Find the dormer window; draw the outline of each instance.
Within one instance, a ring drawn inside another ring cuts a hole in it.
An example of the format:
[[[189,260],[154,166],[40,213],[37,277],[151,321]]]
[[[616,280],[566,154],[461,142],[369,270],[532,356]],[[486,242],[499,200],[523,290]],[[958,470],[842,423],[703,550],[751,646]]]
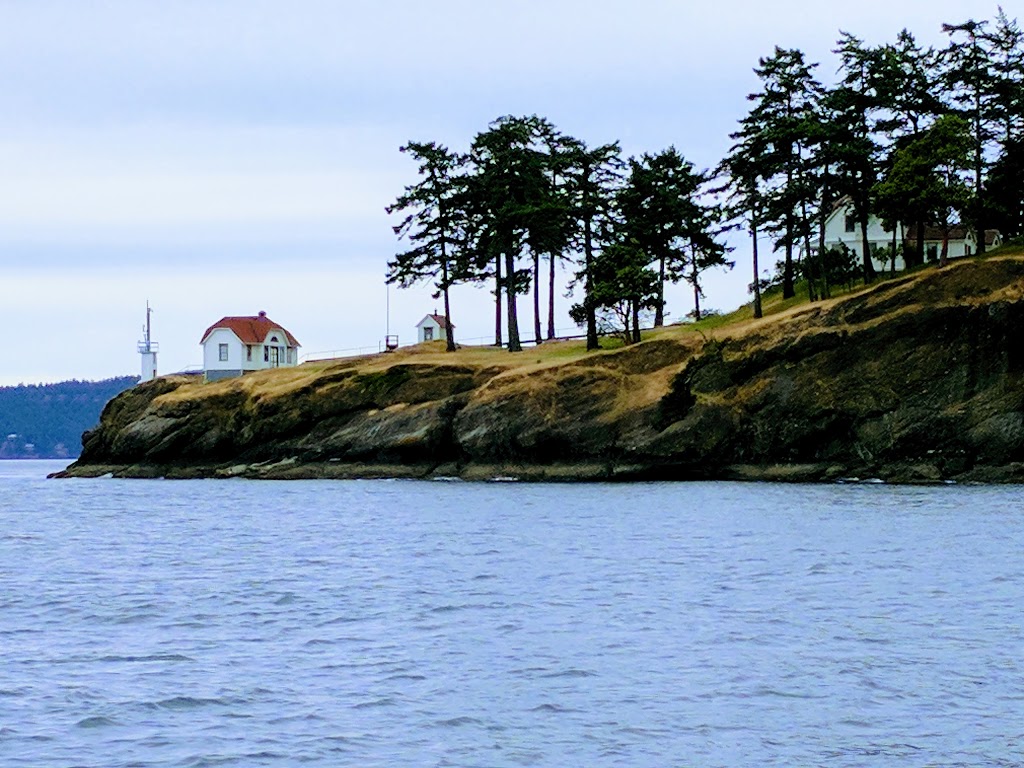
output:
[[[856,221],[854,216],[848,213],[845,217],[845,231],[848,233],[852,233],[856,231]]]

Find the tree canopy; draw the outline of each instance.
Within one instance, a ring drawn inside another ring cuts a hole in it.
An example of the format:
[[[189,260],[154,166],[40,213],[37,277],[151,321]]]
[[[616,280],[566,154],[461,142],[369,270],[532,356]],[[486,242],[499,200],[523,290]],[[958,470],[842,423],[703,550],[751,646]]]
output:
[[[759,240],[766,235],[779,259],[774,279],[786,299],[794,296],[801,277],[811,300],[829,296],[832,281],[850,282],[849,253],[857,254],[860,281],[875,280],[875,261],[915,265],[922,262],[925,227],[968,226],[983,252],[986,228],[995,225],[1013,237],[1024,233],[1024,32],[1001,9],[994,20],[946,22],[947,45],[939,49],[921,46],[909,29],[900,30],[890,43],[869,45],[851,32],[840,32],[835,47],[840,66],[831,84],[818,79],[818,65],[797,49],[777,46],[754,67],[760,88],[746,96],[749,107],[732,135],[733,145],[713,171],[701,170],[674,145],[624,158],[618,141],[592,145],[537,115],[499,117],[474,137],[463,153],[434,142],[411,142],[401,148],[418,162],[419,181],[407,187],[388,212],[404,216],[393,229],[412,246],[388,263],[388,280],[404,286],[427,280],[445,299],[445,317],[451,317],[447,289],[459,282],[491,284],[495,298],[495,343],[522,350],[518,298],[532,291],[534,343],[555,336],[556,268],[568,268],[570,289],[582,293],[569,315],[586,329],[588,350],[598,348],[598,315],[615,315],[630,339],[638,338],[640,318],[650,311],[654,327],[666,323],[666,284],[684,280],[693,287],[693,317],[701,318],[704,271],[731,268],[726,232],[741,227],[750,234],[755,317],[761,315],[761,288],[768,283],[760,267]],[[840,254],[825,240],[826,223],[839,202],[849,206],[860,239]],[[869,246],[868,226],[874,216],[893,234],[890,247]],[[547,262],[547,331],[542,330],[542,263]]]

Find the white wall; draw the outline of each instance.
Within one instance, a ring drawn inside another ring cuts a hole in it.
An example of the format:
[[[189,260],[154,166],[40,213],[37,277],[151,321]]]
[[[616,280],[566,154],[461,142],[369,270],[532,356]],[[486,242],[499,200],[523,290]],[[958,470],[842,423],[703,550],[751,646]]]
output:
[[[149,352],[147,353],[140,353],[141,361],[141,371],[140,382],[150,381],[158,375],[157,366],[157,352]]]
[[[264,361],[264,347],[275,347],[279,349],[278,367],[286,367],[298,365],[298,347],[291,347],[291,362],[288,361],[288,355],[289,343],[287,334],[281,328],[276,328],[269,332],[264,340],[264,346],[258,348],[258,362],[256,358],[257,351],[255,347],[253,365],[259,368],[273,367],[270,361]],[[278,339],[273,342],[273,338]]]
[[[244,353],[245,347],[234,333],[228,329],[216,329],[209,334],[203,345],[203,370],[240,370],[244,368]],[[228,344],[228,361],[219,360],[219,344]],[[259,360],[262,364],[262,352]]]
[[[432,340],[437,340],[446,338],[442,330],[442,326],[431,317],[426,317],[417,327],[417,341],[421,342],[425,341],[425,329],[429,328],[433,329]]]
[[[833,248],[843,244],[857,255],[859,262],[862,256],[862,236],[860,224],[856,223],[853,233],[846,231],[846,217],[853,214],[853,205],[848,205],[836,211],[826,220],[825,231],[825,243],[827,248]],[[872,215],[868,219],[867,235],[868,243],[882,249],[891,247],[893,233],[884,229],[880,219]],[[875,270],[891,269],[891,264],[872,259]],[[905,269],[905,264],[902,257],[898,257],[896,267],[899,270]],[[897,245],[902,244],[903,234],[897,224]]]

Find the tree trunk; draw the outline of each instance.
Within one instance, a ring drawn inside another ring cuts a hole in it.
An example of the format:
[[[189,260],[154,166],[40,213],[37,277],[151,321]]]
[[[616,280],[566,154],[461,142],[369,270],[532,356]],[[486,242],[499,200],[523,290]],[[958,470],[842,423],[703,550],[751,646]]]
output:
[[[826,244],[825,223],[827,218],[825,202],[826,198],[823,190],[821,213],[819,217],[818,236],[817,267],[820,273],[822,284],[822,298],[827,299],[831,297],[827,266],[826,263]]]
[[[556,335],[555,322],[555,289],[556,267],[556,256],[552,253],[550,257],[549,284],[547,330],[547,339],[554,339]]]
[[[522,348],[519,335],[517,313],[517,291],[514,256],[510,248],[505,255],[506,276],[505,281],[505,288],[507,307],[508,341],[508,351],[513,352],[521,352]]]
[[[601,345],[597,338],[597,309],[594,305],[594,235],[591,229],[591,222],[588,217],[583,223],[583,252],[585,263],[586,274],[584,306],[587,311],[587,350],[600,349]]]
[[[664,254],[662,254],[659,259],[658,293],[655,311],[654,327],[662,327],[664,324],[664,289],[666,261]]]
[[[753,273],[754,303],[753,310],[755,319],[763,317],[759,272],[758,253],[758,240],[756,220],[752,216],[751,223],[751,228],[753,259]]]
[[[917,252],[918,264],[921,265],[925,263],[925,243],[924,238],[925,226],[923,221],[919,220],[917,223]]]
[[[783,277],[783,298],[787,299],[795,296],[792,253],[792,242],[787,239],[785,250],[785,257]]]
[[[540,306],[539,288],[540,278],[540,258],[539,254],[534,254],[533,292],[533,305],[535,344],[539,346],[543,342],[541,329]]]
[[[495,279],[496,283],[495,294],[495,342],[494,346],[499,347],[503,346],[502,325],[502,290],[503,292],[501,255],[500,253],[495,256]]]
[[[444,245],[442,241],[442,270],[443,292],[446,344],[446,352],[452,352],[456,351],[456,346],[454,338],[453,327],[450,318],[450,307],[447,260],[444,256]]]
[[[596,310],[593,297],[593,245],[591,220],[587,217],[584,221],[584,246],[585,268],[585,302],[587,329],[587,352],[600,348],[596,323]]]
[[[787,211],[786,216],[786,234],[785,257],[783,275],[783,298],[787,299],[795,296],[794,274],[792,254],[793,248],[793,231],[794,229],[792,211]]]
[[[787,205],[785,220],[785,234],[786,238],[785,257],[783,277],[783,299],[788,299],[795,296],[795,291],[792,254],[794,229],[792,205]],[[786,169],[786,189],[790,191],[793,187],[792,154],[792,147],[790,153],[790,159]]]
[[[949,230],[948,226],[943,226],[943,238],[939,261],[939,266],[943,267],[947,266],[948,262],[949,236]]]
[[[976,88],[975,95],[975,133],[976,141],[975,158],[974,221],[977,243],[977,254],[981,255],[986,252],[985,231],[985,216],[984,207],[982,203],[984,151],[981,139],[982,130],[981,119],[981,99],[980,92]],[[944,240],[944,250],[946,245]]]
[[[874,280],[876,273],[873,264],[868,237],[868,224],[867,217],[863,217],[860,223],[863,256],[862,260],[864,281],[865,285],[869,284]]]
[[[896,269],[897,247],[898,247],[897,236],[897,224],[893,223],[893,231],[891,251],[891,259],[892,257],[890,273],[895,276]]]
[[[806,200],[801,200],[801,212],[803,224],[803,258],[805,265],[804,271],[806,275],[808,286],[809,301],[818,301],[819,296],[817,291],[815,263],[811,255],[810,242],[810,232],[808,224],[808,217],[807,213]]]
[[[633,343],[639,343],[641,339],[640,335],[639,318],[639,300],[632,301],[632,320],[633,328],[632,339]]]

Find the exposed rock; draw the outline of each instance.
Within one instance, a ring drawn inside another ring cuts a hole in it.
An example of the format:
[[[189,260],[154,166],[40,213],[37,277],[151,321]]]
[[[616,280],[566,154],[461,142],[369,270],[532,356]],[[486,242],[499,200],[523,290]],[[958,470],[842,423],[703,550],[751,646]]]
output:
[[[619,350],[587,354],[568,345],[562,353],[517,357],[498,351],[433,352],[430,348],[263,372],[208,385],[181,376],[158,379],[130,390],[109,403],[98,428],[83,436],[83,454],[67,475],[302,477],[447,477],[537,480],[668,478],[716,478],[827,481],[858,477],[900,482],[1022,481],[1024,466],[1024,259],[1014,257],[965,262],[892,280],[842,299],[806,306],[764,320],[721,328],[708,338],[682,327],[663,331],[653,339]]]

